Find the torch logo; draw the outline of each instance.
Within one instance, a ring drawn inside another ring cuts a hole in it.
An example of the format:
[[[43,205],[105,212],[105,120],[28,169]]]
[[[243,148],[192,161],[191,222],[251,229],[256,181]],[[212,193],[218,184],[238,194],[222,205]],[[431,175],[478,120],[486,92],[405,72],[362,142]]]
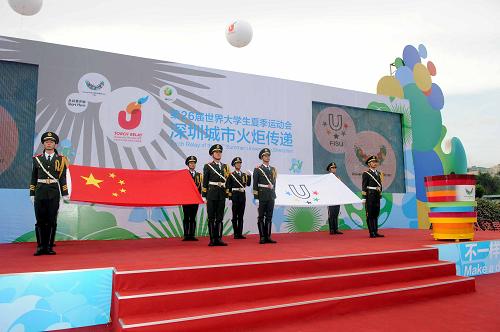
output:
[[[141,111],[142,104],[146,103],[149,97],[145,96],[136,101],[129,103],[126,108],[118,113],[118,123],[123,129],[130,130],[137,128],[140,124],[142,116],[142,109]]]

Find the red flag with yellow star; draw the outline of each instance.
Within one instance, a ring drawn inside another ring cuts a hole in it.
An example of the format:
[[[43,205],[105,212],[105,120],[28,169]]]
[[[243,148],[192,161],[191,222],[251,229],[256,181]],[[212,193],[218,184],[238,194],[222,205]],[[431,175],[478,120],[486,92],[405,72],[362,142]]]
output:
[[[187,169],[183,170],[137,170],[104,168],[74,165],[69,165],[69,172],[71,183],[70,200],[120,206],[165,206],[195,204],[203,204],[203,201],[192,178]]]

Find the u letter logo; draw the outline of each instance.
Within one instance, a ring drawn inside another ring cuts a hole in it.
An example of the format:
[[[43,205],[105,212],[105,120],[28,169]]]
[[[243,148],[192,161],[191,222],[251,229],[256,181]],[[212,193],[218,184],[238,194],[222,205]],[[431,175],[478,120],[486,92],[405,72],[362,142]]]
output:
[[[290,184],[289,187],[291,191],[294,195],[295,196],[302,199],[308,199],[311,195],[309,191],[306,186],[306,185],[301,184],[300,186],[299,184],[300,191],[297,189],[295,185]]]

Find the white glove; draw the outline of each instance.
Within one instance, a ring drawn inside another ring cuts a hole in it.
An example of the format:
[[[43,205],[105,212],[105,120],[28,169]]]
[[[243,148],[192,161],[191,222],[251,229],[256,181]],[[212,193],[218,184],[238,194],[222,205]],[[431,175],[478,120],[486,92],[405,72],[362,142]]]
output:
[[[366,199],[363,199],[361,200],[363,204],[366,203]]]
[[[30,196],[31,203],[34,205],[35,197],[34,196]]]
[[[259,204],[259,200],[257,199],[255,199],[255,204],[258,205]]]
[[[207,201],[206,197],[202,197],[204,203],[207,203]]]
[[[59,207],[58,211],[59,213],[63,212],[66,208],[66,204],[64,204],[64,201],[62,197],[61,196],[59,203]]]
[[[66,195],[62,197],[64,203],[68,204],[70,200],[68,195]]]

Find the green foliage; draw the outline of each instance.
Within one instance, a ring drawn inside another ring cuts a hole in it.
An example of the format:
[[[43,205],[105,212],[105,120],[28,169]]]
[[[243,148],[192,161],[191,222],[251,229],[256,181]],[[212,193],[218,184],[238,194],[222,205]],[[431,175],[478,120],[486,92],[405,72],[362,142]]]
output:
[[[500,176],[496,175],[497,176],[492,176],[488,173],[480,173],[480,174],[476,176],[477,184],[477,185],[481,185],[484,189],[484,195],[487,195],[500,194]]]
[[[484,187],[480,184],[476,184],[476,188],[475,195],[476,198],[480,198],[484,196],[485,191]]]
[[[478,221],[500,221],[500,205],[499,203],[483,199],[479,199],[477,202],[477,215]]]

